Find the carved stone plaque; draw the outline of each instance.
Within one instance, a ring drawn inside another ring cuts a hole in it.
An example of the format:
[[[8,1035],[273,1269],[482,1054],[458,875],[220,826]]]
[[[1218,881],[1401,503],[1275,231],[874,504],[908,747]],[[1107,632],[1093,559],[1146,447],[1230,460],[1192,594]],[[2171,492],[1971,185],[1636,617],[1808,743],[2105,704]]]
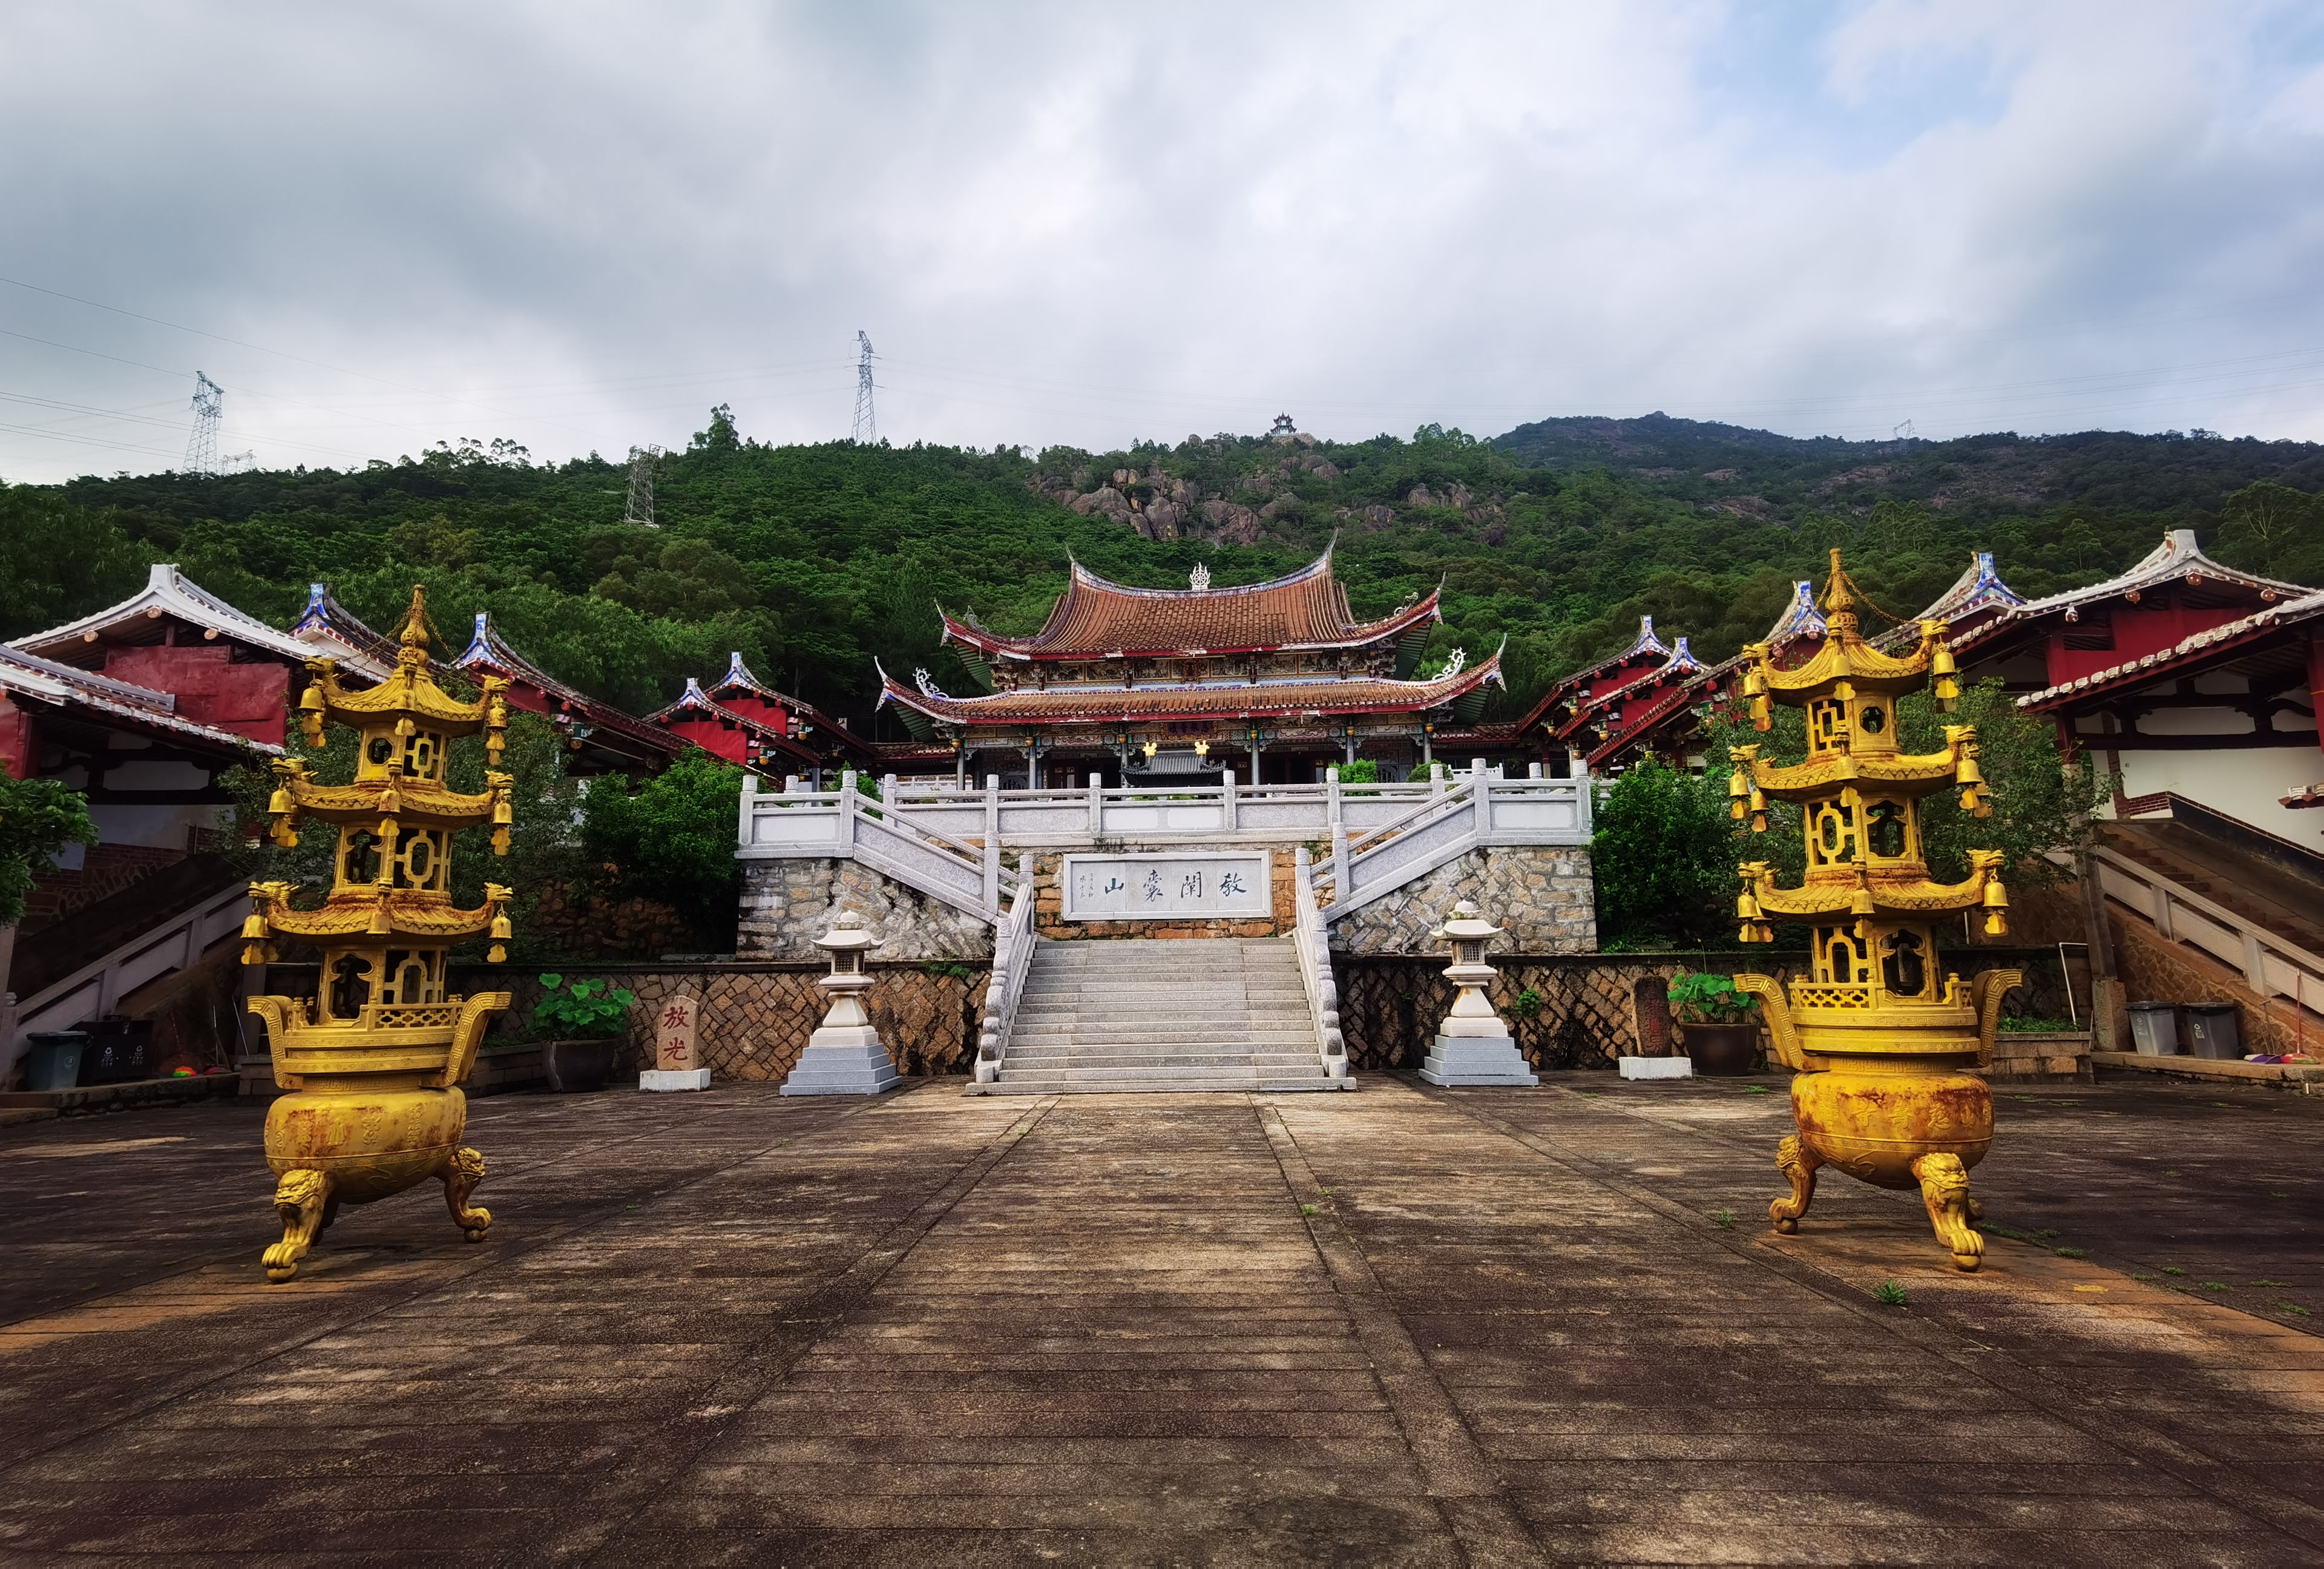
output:
[[[1243,853],[1161,853],[1065,855],[1061,870],[1063,917],[1069,921],[1229,918],[1266,918],[1272,916],[1271,857],[1264,850]]]

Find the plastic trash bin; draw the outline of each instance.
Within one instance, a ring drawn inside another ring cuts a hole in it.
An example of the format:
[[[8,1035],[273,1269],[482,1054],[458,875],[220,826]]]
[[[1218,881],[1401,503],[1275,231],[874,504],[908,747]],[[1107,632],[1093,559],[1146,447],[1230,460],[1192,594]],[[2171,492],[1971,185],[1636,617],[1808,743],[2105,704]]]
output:
[[[81,1031],[46,1031],[28,1033],[27,1088],[35,1091],[68,1089],[78,1086],[86,1037]]]
[[[2130,1001],[2127,1006],[2135,1051],[2146,1055],[2181,1055],[2185,1049],[2179,1028],[2177,1004],[2157,1001]]]
[[[2183,1004],[2189,1038],[2194,1057],[2211,1059],[2241,1059],[2245,1051],[2240,1032],[2238,1006],[2233,1003],[2209,1002]]]

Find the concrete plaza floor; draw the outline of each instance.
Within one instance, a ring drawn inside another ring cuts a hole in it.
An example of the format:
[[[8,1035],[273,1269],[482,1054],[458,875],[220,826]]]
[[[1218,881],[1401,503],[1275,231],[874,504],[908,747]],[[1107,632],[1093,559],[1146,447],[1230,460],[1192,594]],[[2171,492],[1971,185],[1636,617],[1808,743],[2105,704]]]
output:
[[[293,1283],[267,1286],[258,1254],[275,1236],[255,1108],[228,1102],[0,1130],[0,1562],[516,1563],[853,1564],[1514,1564],[1567,1562],[2310,1564],[2324,1561],[2323,1100],[2167,1083],[2004,1091],[1997,1149],[1974,1176],[1992,1227],[1985,1272],[1955,1275],[1913,1196],[1830,1175],[1800,1235],[1777,1239],[1765,1220],[1788,1106],[1775,1080],[1631,1085],[1588,1073],[1526,1091],[1437,1092],[1405,1077],[1368,1076],[1360,1094],[971,1098],[942,1080],[872,1103],[779,1099],[768,1085],[680,1095],[503,1096],[474,1103],[468,1140],[489,1157],[490,1240],[464,1245],[432,1186],[342,1214]]]

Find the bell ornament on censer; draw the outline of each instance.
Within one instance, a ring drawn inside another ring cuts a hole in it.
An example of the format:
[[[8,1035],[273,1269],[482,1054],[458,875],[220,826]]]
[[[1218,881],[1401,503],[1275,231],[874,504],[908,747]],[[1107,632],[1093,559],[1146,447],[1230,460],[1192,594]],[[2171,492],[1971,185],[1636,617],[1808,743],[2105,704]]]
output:
[[[1970,876],[1953,885],[1932,881],[1925,862],[1919,805],[1928,795],[1958,789],[1964,810],[1988,817],[1973,725],[1945,725],[1945,749],[1923,755],[1901,752],[1896,738],[1895,699],[1932,678],[1940,709],[1950,712],[1959,690],[1943,622],[1921,622],[1918,645],[1901,659],[1877,651],[1861,637],[1840,552],[1834,549],[1826,596],[1827,636],[1811,659],[1779,669],[1767,644],[1747,646],[1745,688],[1757,730],[1769,729],[1771,701],[1805,709],[1808,755],[1788,768],[1760,760],[1756,745],[1734,749],[1732,814],[1764,833],[1767,799],[1798,803],[1805,834],[1805,878],[1798,888],[1777,888],[1769,861],[1745,862],[1738,909],[1743,943],[1772,941],[1775,919],[1803,921],[1811,930],[1811,975],[1783,985],[1766,975],[1735,975],[1734,983],[1761,999],[1776,1055],[1794,1073],[1792,1098],[1797,1133],[1782,1140],[1776,1159],[1793,1191],[1770,1205],[1776,1231],[1794,1233],[1813,1196],[1818,1169],[1827,1164],[1877,1186],[1921,1191],[1934,1231],[1961,1270],[1976,1270],[1984,1251],[1967,1173],[1989,1149],[1994,1126],[1991,1090],[1973,1068],[1989,1067],[2003,994],[2024,982],[2015,969],[1941,974],[1935,939],[1938,917],[1980,906],[1987,935],[2006,934],[2007,900],[1999,850],[1970,850]]]
[[[493,963],[504,960],[511,889],[487,881],[483,907],[456,909],[449,892],[451,839],[459,829],[492,824],[494,854],[507,854],[512,777],[497,770],[505,743],[507,681],[488,677],[476,701],[462,704],[438,688],[430,666],[424,594],[415,587],[393,671],[375,688],[345,691],[329,658],[309,661],[312,679],[300,701],[306,740],[319,746],[327,722],[358,732],[355,780],[345,785],[320,784],[300,760],[277,761],[271,836],[283,848],[296,846],[302,820],[337,827],[332,889],[318,908],[295,908],[289,882],[253,883],[254,908],[244,927],[245,964],[269,962],[276,937],[296,937],[322,950],[316,997],[253,996],[248,1006],[266,1025],[279,1097],[270,1106],[264,1130],[265,1157],[280,1181],[274,1202],[284,1233],[263,1256],[269,1280],[288,1281],[342,1203],[363,1204],[436,1178],[466,1241],[482,1241],[493,1217],[467,1201],[485,1172],[483,1156],[461,1144],[466,1109],[462,1089],[492,1013],[509,1007],[509,992],[447,995],[447,955],[457,941],[488,934]],[[454,792],[445,783],[447,743],[484,732],[488,789],[476,796]]]

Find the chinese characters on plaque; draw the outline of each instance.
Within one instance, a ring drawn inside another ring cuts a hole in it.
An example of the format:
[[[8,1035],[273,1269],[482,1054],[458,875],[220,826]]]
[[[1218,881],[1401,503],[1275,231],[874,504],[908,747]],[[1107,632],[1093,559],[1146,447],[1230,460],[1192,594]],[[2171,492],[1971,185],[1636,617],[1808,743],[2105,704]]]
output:
[[[694,998],[679,995],[665,1000],[656,1013],[656,1066],[662,1071],[692,1071],[699,1066],[696,1057],[696,1030],[697,1002]]]
[[[1071,921],[1222,917],[1265,918],[1273,913],[1269,856],[1264,852],[1220,854],[1072,854],[1063,857],[1064,917]]]

